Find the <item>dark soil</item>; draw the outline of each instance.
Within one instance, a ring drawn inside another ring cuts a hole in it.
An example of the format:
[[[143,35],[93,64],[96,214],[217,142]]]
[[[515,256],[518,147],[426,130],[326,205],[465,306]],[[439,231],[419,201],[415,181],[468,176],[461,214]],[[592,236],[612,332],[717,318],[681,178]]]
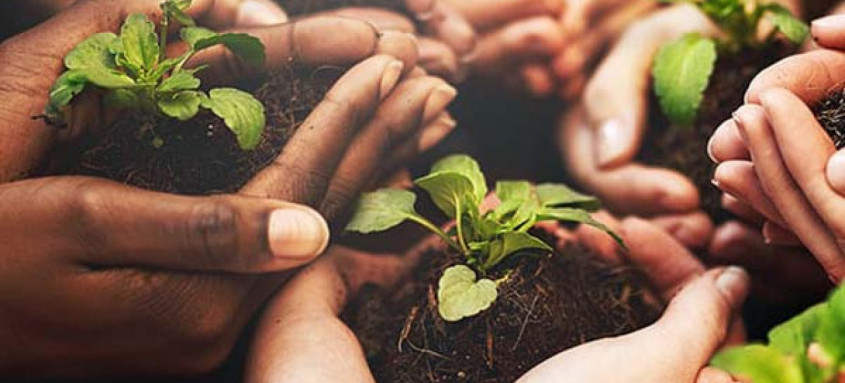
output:
[[[479,315],[456,323],[443,322],[438,313],[435,299],[437,282],[444,269],[459,262],[458,256],[432,250],[423,257],[424,261],[404,285],[389,292],[368,286],[344,317],[362,341],[373,371],[379,382],[404,383],[420,382],[433,383],[458,382],[487,383],[511,383],[537,364],[562,351],[596,339],[628,333],[650,324],[657,318],[659,311],[647,297],[644,280],[632,269],[607,265],[577,246],[564,249],[563,255],[522,256],[509,280],[499,286],[499,297],[492,307]]]
[[[376,7],[395,11],[402,14],[409,14],[403,0],[274,0],[283,7],[289,16],[297,16],[336,9],[346,7]]]
[[[196,118],[186,122],[132,114],[115,122],[101,140],[92,144],[81,153],[78,165],[70,173],[101,177],[152,190],[191,195],[198,195],[235,192],[258,172],[272,162],[301,123],[323,97],[330,86],[340,75],[340,69],[325,69],[305,74],[290,68],[273,75],[253,93],[265,105],[267,124],[260,145],[253,150],[245,151],[239,148],[234,135],[218,117],[207,111],[201,112]]]
[[[717,127],[728,118],[742,104],[745,92],[753,79],[759,72],[792,52],[785,44],[775,49],[761,50],[747,49],[737,54],[722,54],[717,61],[710,84],[705,92],[703,102],[697,119],[693,126],[685,128],[674,126],[668,121],[661,111],[656,97],[652,93],[650,105],[649,131],[643,144],[644,149],[640,155],[640,159],[647,164],[676,170],[692,179],[700,192],[702,207],[718,224],[731,218],[731,214],[721,208],[721,192],[711,184],[715,164],[709,159],[706,149],[708,141]]]
[[[845,91],[841,90],[831,94],[820,103],[814,107],[814,112],[818,120],[831,138],[837,150],[842,149],[845,145]]]

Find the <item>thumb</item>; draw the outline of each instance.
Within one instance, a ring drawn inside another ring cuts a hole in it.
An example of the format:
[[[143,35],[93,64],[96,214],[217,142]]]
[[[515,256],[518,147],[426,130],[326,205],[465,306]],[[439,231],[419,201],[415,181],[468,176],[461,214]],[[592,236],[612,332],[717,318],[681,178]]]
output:
[[[634,157],[639,148],[643,133],[646,114],[647,95],[653,58],[662,45],[690,32],[699,32],[705,34],[713,34],[716,30],[712,23],[694,7],[685,4],[671,7],[655,13],[650,17],[632,25],[625,33],[598,69],[585,90],[584,103],[589,116],[589,120],[595,132],[595,147],[597,163],[604,168],[613,167],[629,161]]]
[[[702,367],[706,365],[712,356],[726,338],[734,313],[741,305],[748,293],[749,277],[743,269],[738,267],[730,267],[712,270],[694,279],[673,298],[661,319],[643,331],[633,334],[629,340],[639,344],[642,350],[647,350],[654,355],[648,356],[647,360],[659,360],[662,366],[672,366],[666,370],[671,372],[676,381],[693,381]],[[647,344],[652,347],[642,347]]]
[[[185,271],[213,271],[239,273],[254,273],[282,271],[303,265],[321,253],[329,243],[328,225],[319,213],[305,206],[280,201],[232,195],[205,197],[190,197],[147,191],[104,180],[82,177],[61,177],[19,182],[2,189],[6,203],[0,205],[0,216],[19,216],[12,227],[0,227],[1,231],[16,232],[24,238],[31,232],[42,233],[32,241],[18,241],[24,246],[39,246],[50,249],[49,254],[65,255],[65,261],[98,267],[135,267]],[[26,204],[7,202],[29,200]]]

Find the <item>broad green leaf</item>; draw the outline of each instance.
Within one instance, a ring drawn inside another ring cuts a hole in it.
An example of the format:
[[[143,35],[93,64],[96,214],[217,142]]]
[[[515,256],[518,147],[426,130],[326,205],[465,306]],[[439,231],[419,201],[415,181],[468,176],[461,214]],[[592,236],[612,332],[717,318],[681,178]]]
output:
[[[116,66],[113,53],[110,50],[110,46],[119,38],[113,33],[98,33],[77,44],[66,56],[64,60],[65,66],[69,69],[86,69],[93,68],[106,70],[107,69],[116,69]]]
[[[467,206],[472,204],[472,198],[474,190],[472,183],[465,175],[453,172],[441,172],[432,174],[416,180],[415,183],[423,189],[427,191],[435,205],[449,218],[455,218],[460,214],[470,209],[477,209],[477,206]]]
[[[151,70],[158,62],[160,55],[157,37],[155,33],[155,26],[145,15],[139,14],[132,14],[127,19],[121,28],[120,39],[122,43],[122,55],[128,63],[145,70]]]
[[[417,198],[414,193],[406,190],[388,189],[382,189],[377,191],[365,194],[360,198],[354,214],[345,230],[364,234],[384,231],[399,225],[411,216],[416,214],[414,206]]]
[[[466,155],[452,155],[441,160],[435,163],[432,167],[430,174],[445,172],[452,172],[460,174],[466,177],[472,184],[474,200],[477,206],[484,199],[488,191],[485,177],[480,168],[479,164],[472,158]]]
[[[613,237],[620,246],[626,249],[627,248],[622,238],[608,227],[602,223],[594,219],[589,212],[581,209],[567,208],[543,208],[538,214],[538,221],[558,221],[583,223],[603,231]]]
[[[184,12],[190,5],[191,1],[189,0],[169,0],[161,4],[161,8],[175,20],[184,26],[189,27],[195,26],[194,20]]]
[[[108,92],[105,97],[105,102],[108,107],[117,108],[132,108],[137,106],[140,101],[137,93],[129,89],[113,89]]]
[[[263,66],[266,61],[266,54],[264,44],[258,39],[245,33],[227,33],[219,34],[205,28],[199,27],[191,27],[182,29],[181,33],[182,39],[190,45],[196,51],[198,51],[212,46],[222,44],[228,49],[252,65]]]
[[[69,70],[62,74],[55,82],[50,92],[50,108],[56,111],[67,104],[78,94],[84,90],[87,80],[84,74],[78,70]]]
[[[771,12],[771,21],[777,29],[793,43],[799,45],[805,41],[810,32],[809,28],[804,22],[797,18],[786,8],[778,4],[771,3],[766,5],[766,9]]]
[[[531,183],[524,181],[499,181],[496,185],[496,194],[501,203],[494,211],[494,216],[499,219],[517,211],[530,197],[533,192]]]
[[[92,83],[100,87],[110,89],[131,87],[137,85],[133,79],[119,71],[110,69],[95,68],[87,68],[77,69],[78,72],[86,78],[88,82]]]
[[[255,148],[260,141],[266,122],[265,110],[263,104],[248,93],[232,88],[219,88],[209,91],[209,97],[202,100],[201,106],[205,107],[224,120],[227,127],[236,135],[239,145],[242,149],[249,150]]]
[[[162,93],[165,93],[186,90],[195,90],[199,88],[201,84],[200,80],[194,76],[190,71],[179,71],[179,72],[161,82],[155,91]]]
[[[535,191],[534,190],[520,206],[509,220],[507,227],[512,230],[521,225],[528,224],[532,225],[535,223],[537,214],[541,208],[539,200]]]
[[[553,249],[545,242],[529,234],[520,232],[509,232],[503,234],[501,237],[491,242],[487,259],[484,262],[483,269],[488,270],[496,265],[509,256],[523,250],[532,250],[553,251]]]
[[[560,206],[564,205],[571,206],[593,211],[599,209],[601,205],[597,198],[579,193],[562,184],[541,184],[536,186],[536,192],[542,206],[547,207]]]
[[[664,113],[672,122],[684,126],[691,125],[696,118],[704,92],[708,86],[717,56],[716,45],[714,41],[697,34],[689,34],[675,42],[666,44],[661,49],[655,59],[653,70],[655,90]]]
[[[438,311],[443,319],[450,322],[455,322],[467,317],[473,316],[490,307],[497,297],[497,288],[496,283],[488,279],[476,280],[476,273],[468,267],[463,265],[456,265],[445,270],[439,281],[438,294]]]
[[[194,117],[198,112],[202,97],[198,91],[183,91],[160,98],[157,103],[159,108],[165,115],[184,121],[188,120]]]
[[[769,345],[782,353],[786,355],[801,355],[805,353],[807,348],[813,340],[813,337],[817,330],[822,317],[827,315],[828,311],[828,305],[824,303],[812,307],[801,314],[778,326],[771,330],[768,335]]]
[[[820,318],[816,334],[815,339],[821,346],[824,351],[831,359],[837,363],[845,361],[845,288],[838,288],[828,300],[828,308],[827,313]]]
[[[795,359],[786,357],[774,349],[759,345],[750,345],[731,349],[721,352],[714,357],[711,364],[730,373],[734,376],[756,383],[804,383],[800,368]]]

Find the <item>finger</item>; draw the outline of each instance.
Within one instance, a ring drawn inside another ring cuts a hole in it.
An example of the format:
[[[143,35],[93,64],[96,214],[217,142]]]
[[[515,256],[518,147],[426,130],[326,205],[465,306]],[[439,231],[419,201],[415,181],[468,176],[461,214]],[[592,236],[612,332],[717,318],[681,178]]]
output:
[[[629,249],[626,255],[629,261],[641,268],[646,274],[654,287],[665,299],[672,296],[690,279],[704,272],[704,267],[685,247],[660,228],[638,218],[627,218],[622,222],[621,232]]]
[[[745,95],[746,103],[760,103],[759,97],[761,93],[767,90],[777,88],[783,88],[792,92],[809,105],[814,105],[826,97],[840,86],[842,81],[841,73],[845,72],[845,53],[832,50],[818,50],[789,57],[760,72],[751,83]]]
[[[571,169],[573,177],[585,188],[606,202],[612,212],[633,213],[644,215],[691,212],[698,208],[699,200],[698,190],[688,179],[673,171],[647,167],[637,164],[631,164],[615,169],[602,170],[594,163],[593,146],[594,135],[590,127],[585,121],[583,112],[577,109],[562,121],[562,132],[559,145],[562,149],[564,161]]]
[[[730,212],[747,223],[759,227],[763,225],[766,220],[767,219],[745,203],[730,195],[723,193],[721,199],[721,207]]]
[[[327,15],[338,16],[367,21],[374,24],[381,31],[390,30],[410,33],[414,33],[416,30],[414,23],[406,17],[395,12],[384,9],[371,7],[346,7],[319,13],[316,15]]]
[[[837,243],[820,218],[812,208],[784,164],[773,133],[766,120],[762,108],[755,106],[744,106],[736,112],[737,124],[751,153],[760,182],[767,195],[771,198],[784,220],[789,223],[789,227],[811,251],[832,277],[837,280],[845,274],[845,260]],[[775,117],[772,113],[773,124],[782,124],[781,116]],[[815,167],[815,163],[807,163],[808,166]],[[802,182],[797,176],[795,181]],[[807,160],[814,160],[811,156]]]
[[[234,26],[239,27],[251,27],[266,26],[283,23],[288,21],[288,14],[277,4],[270,0],[242,0],[235,11],[234,22]],[[230,4],[233,1],[229,0]]]
[[[734,119],[729,119],[720,125],[714,132],[708,143],[707,149],[710,159],[717,164],[725,161],[738,160],[750,160],[750,155],[740,135]]]
[[[699,373],[697,379],[695,383],[736,383],[736,381],[726,372],[716,368],[708,366],[702,369]]]
[[[719,165],[714,173],[714,184],[721,190],[738,199],[752,208],[770,220],[775,222],[782,226],[787,227],[787,223],[764,190],[756,172],[754,164],[748,161],[727,161]]]
[[[386,164],[380,173],[385,174],[391,174],[407,165],[420,154],[430,150],[438,144],[455,129],[457,123],[448,112],[444,112],[432,122],[423,127],[416,135],[406,140],[390,153],[388,158],[384,163]],[[409,187],[413,187],[413,183],[410,183]]]
[[[464,62],[472,58],[476,45],[476,34],[474,29],[465,18],[450,5],[442,1],[435,1],[430,11],[419,17],[420,20],[427,29],[431,35],[450,46],[457,56]]]
[[[405,73],[416,67],[419,56],[419,50],[417,38],[413,34],[395,31],[384,31],[381,34],[376,50],[376,54],[379,54],[391,56],[403,62]]]
[[[697,32],[707,35],[716,34],[716,29],[708,19],[692,6],[685,4],[671,7],[656,13],[649,18],[630,27],[600,65],[585,89],[584,102],[589,122],[595,133],[594,149],[597,163],[603,168],[610,168],[630,161],[639,150],[645,123],[647,95],[650,83],[650,75],[654,55],[663,44],[690,32]]]
[[[454,51],[446,44],[437,40],[426,38],[419,38],[419,62],[417,64],[433,75],[439,76],[455,80],[463,80],[458,77],[460,64]]]
[[[840,49],[845,48],[845,15],[833,15],[814,20],[811,25],[811,33],[816,43],[825,48],[834,49]]]
[[[800,239],[799,239],[790,231],[774,223],[768,221],[763,224],[762,234],[766,243],[769,244],[783,246],[797,246],[801,245]]]
[[[515,22],[481,37],[471,67],[474,72],[485,74],[501,72],[511,64],[550,56],[558,52],[563,46],[563,40],[555,21],[548,17],[536,17]]]
[[[432,77],[422,77],[403,81],[391,95],[381,105],[370,122],[352,144],[332,180],[326,197],[319,210],[328,217],[337,217],[345,211],[359,194],[378,180],[372,179],[367,175],[379,174],[385,164],[383,162],[396,147],[406,139],[412,137],[424,126],[432,122],[444,112],[446,108],[457,95],[457,91],[440,79]]]
[[[588,225],[580,225],[575,232],[576,241],[604,260],[615,263],[621,263],[620,248],[618,243],[604,231],[598,229]],[[593,214],[593,218],[606,225],[613,232],[620,232],[620,222],[612,216],[606,212],[603,211]]]
[[[445,1],[468,20],[477,30],[482,32],[497,28],[511,22],[537,16],[549,16],[556,17],[562,13],[564,6],[564,2],[560,0],[546,0],[542,1],[530,0],[451,0]]]
[[[381,101],[388,96],[399,81],[404,66],[400,61],[383,55],[373,57],[350,69],[329,91],[322,102],[316,107],[289,141],[278,157],[247,184],[240,192],[249,195],[273,198],[313,205],[320,202],[330,181],[346,150],[359,130],[364,126]]]
[[[325,16],[298,19],[288,23],[257,28],[233,29],[232,32],[246,32],[260,39],[265,46],[267,58],[264,67],[254,67],[245,63],[223,46],[217,46],[201,51],[190,59],[186,66],[210,65],[203,75],[217,83],[230,83],[234,81],[258,77],[293,64],[311,67],[325,65],[348,66],[364,59],[377,52],[380,42],[380,33],[370,24],[364,21],[340,17]],[[168,46],[168,56],[175,57],[188,49],[182,41]],[[326,31],[333,32],[327,35]]]
[[[748,293],[749,277],[743,269],[738,267],[730,267],[726,269],[715,269],[695,278],[674,297],[658,322],[644,330],[630,336],[632,342],[652,342],[654,347],[648,347],[654,353],[647,358],[658,358],[674,367],[673,376],[695,378],[702,366],[706,365],[726,338],[728,330],[735,312],[740,308]]]
[[[713,222],[707,214],[701,211],[679,215],[662,216],[650,219],[650,222],[664,230],[686,247],[695,249],[702,248],[710,241],[714,229]]]
[[[570,0],[566,2],[566,7],[562,15],[561,23],[564,33],[568,37],[581,35],[586,29],[595,15],[606,9],[615,7],[625,2],[624,0],[607,0],[603,1],[585,0]]]
[[[63,260],[93,267],[139,267],[189,271],[221,271],[250,273],[286,270],[308,262],[324,250],[329,240],[328,226],[320,215],[308,207],[285,202],[235,196],[189,197],[146,191],[103,180],[81,177],[41,178],[10,185],[4,189],[4,196],[25,199],[34,202],[29,206],[2,206],[3,216],[16,218],[14,224],[21,227],[37,227],[49,240],[50,254],[77,254],[80,258]],[[15,228],[7,227],[5,231],[10,232]]]
[[[845,196],[845,151],[840,150],[831,156],[827,164],[826,171],[826,175],[831,187],[841,196]]]
[[[549,69],[544,65],[537,63],[532,64],[525,64],[520,70],[526,88],[531,95],[539,98],[551,95],[555,89],[555,81]]]

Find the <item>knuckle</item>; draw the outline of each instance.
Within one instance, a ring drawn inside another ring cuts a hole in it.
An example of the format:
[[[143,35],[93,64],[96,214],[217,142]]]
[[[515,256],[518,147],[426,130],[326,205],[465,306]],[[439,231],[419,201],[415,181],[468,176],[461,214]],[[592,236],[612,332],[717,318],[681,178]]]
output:
[[[239,250],[238,212],[234,204],[222,197],[212,197],[194,208],[188,221],[187,235],[195,253],[211,265],[218,266],[222,265],[243,266],[242,264],[232,265],[232,262],[238,262],[243,260]]]
[[[63,192],[70,198],[64,202],[62,221],[67,222],[66,226],[73,237],[93,254],[99,253],[107,248],[108,238],[105,231],[101,230],[103,215],[108,213],[108,198],[103,194],[101,189],[95,187],[88,181],[79,181]]]
[[[351,121],[348,123],[342,125],[349,129],[354,129],[362,123],[363,117],[360,111],[361,109],[356,103],[348,99],[348,97],[339,95],[337,91],[332,90],[328,92],[322,102],[328,110],[328,114],[335,116],[335,121]]]

